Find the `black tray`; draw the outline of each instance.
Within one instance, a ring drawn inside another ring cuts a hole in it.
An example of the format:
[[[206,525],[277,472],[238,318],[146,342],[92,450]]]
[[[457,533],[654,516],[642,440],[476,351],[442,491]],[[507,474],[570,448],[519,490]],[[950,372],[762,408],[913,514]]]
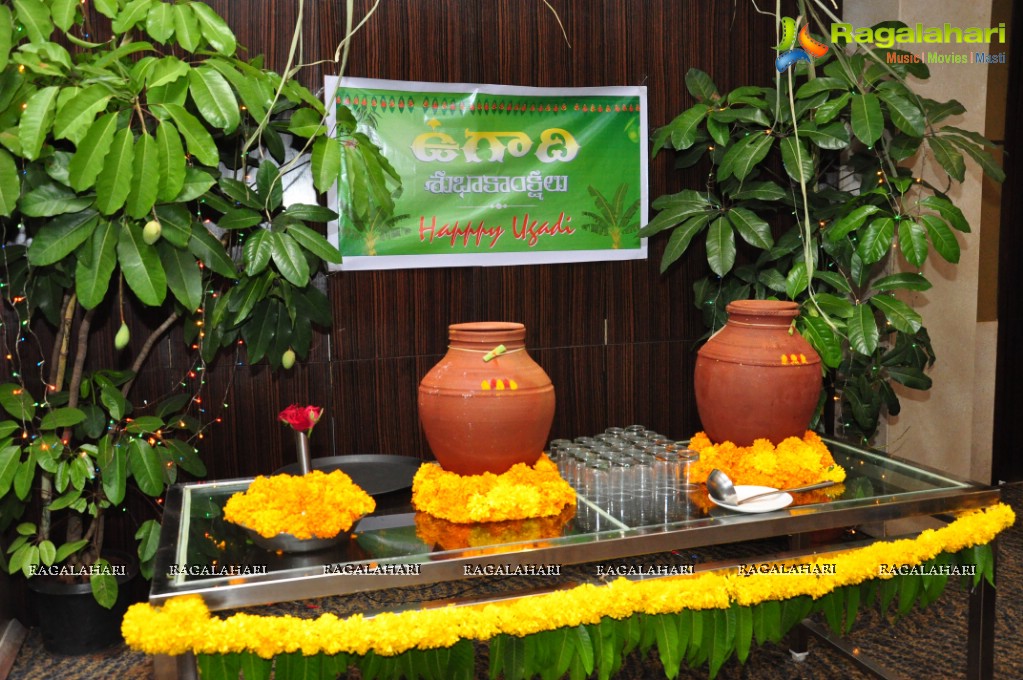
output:
[[[323,457],[310,459],[313,469],[325,471],[341,470],[350,476],[354,482],[372,496],[381,495],[411,487],[414,476],[423,461],[417,458],[406,456],[378,454],[360,454],[354,455]],[[279,469],[276,473],[298,474],[300,468],[297,462]]]

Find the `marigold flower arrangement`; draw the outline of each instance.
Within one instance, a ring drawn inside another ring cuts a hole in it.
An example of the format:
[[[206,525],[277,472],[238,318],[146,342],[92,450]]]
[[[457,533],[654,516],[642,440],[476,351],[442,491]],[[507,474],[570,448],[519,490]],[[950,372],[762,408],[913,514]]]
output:
[[[776,446],[766,439],[758,439],[750,447],[739,447],[728,441],[717,444],[712,443],[704,432],[699,432],[690,440],[689,447],[699,453],[699,461],[692,466],[690,479],[696,483],[705,483],[710,472],[715,468],[724,471],[735,484],[765,486],[777,488],[796,487],[825,481],[844,482],[847,472],[836,463],[823,441],[815,432],[807,431],[802,438],[791,437],[781,442]]]
[[[280,475],[257,477],[245,492],[234,494],[224,507],[224,517],[229,521],[243,526],[266,538],[271,538],[280,534],[289,534],[299,539],[330,538],[349,530],[355,521],[375,509],[375,500],[339,469],[328,473],[318,470],[314,470],[304,476]]]
[[[567,590],[483,604],[384,613],[368,619],[358,614],[342,620],[331,613],[312,619],[235,614],[223,619],[213,616],[198,595],[173,598],[159,609],[147,603],[134,604],[123,619],[122,632],[129,647],[149,654],[211,654],[252,653],[267,659],[279,654],[300,651],[305,655],[351,653],[391,656],[416,648],[422,650],[449,647],[462,639],[488,640],[500,634],[523,636],[560,628],[599,623],[603,617],[622,619],[638,614],[665,614],[688,610],[729,609],[733,604],[745,607],[803,596],[819,599],[839,588],[874,579],[891,579],[894,574],[878,569],[881,564],[918,565],[946,553],[989,543],[1016,520],[1012,509],[1003,503],[978,511],[969,511],[944,528],[923,531],[918,537],[877,543],[848,551],[807,557],[804,564],[830,567],[811,578],[772,573],[744,575],[733,569],[699,572],[695,575],[633,581],[621,578],[604,585],[586,584]]]
[[[422,465],[413,480],[412,495],[413,506],[418,510],[439,518],[458,523],[489,522],[524,519],[559,515],[566,507],[576,503],[575,491],[560,475],[556,466],[546,455],[542,455],[532,467],[521,462],[500,475],[490,473],[463,476],[443,470],[438,464]]]
[[[416,536],[429,546],[436,546],[443,550],[471,549],[464,555],[496,554],[507,550],[498,544],[517,543],[516,549],[544,547],[546,540],[561,536],[565,526],[575,515],[575,506],[567,506],[559,515],[519,520],[466,524],[440,519],[424,512],[415,513]]]

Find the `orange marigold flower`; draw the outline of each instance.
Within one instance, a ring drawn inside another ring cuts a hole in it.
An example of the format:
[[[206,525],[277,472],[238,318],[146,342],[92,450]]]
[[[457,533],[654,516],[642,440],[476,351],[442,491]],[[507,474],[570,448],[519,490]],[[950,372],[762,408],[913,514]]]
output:
[[[234,494],[224,507],[224,519],[248,528],[269,539],[283,532],[300,539],[317,538],[331,538],[350,529],[355,520],[375,510],[375,500],[339,469],[328,474],[317,469],[303,476],[281,475],[257,477],[245,492]]]
[[[560,475],[555,464],[544,454],[532,467],[521,462],[500,475],[490,473],[463,476],[443,470],[439,465],[429,464],[421,466],[413,481],[412,502],[416,509],[442,519],[458,523],[489,522],[524,519],[559,515],[565,507],[576,504],[575,491]]]
[[[757,439],[750,447],[739,447],[728,441],[717,444],[711,442],[704,432],[699,432],[691,439],[689,447],[699,453],[699,461],[693,465],[690,477],[695,483],[705,483],[708,475],[714,469],[719,469],[726,473],[735,484],[765,486],[780,488],[802,486],[824,481],[844,482],[846,475],[845,470],[837,464],[821,438],[814,431],[807,431],[802,438],[791,437],[781,442],[776,446],[766,439]]]

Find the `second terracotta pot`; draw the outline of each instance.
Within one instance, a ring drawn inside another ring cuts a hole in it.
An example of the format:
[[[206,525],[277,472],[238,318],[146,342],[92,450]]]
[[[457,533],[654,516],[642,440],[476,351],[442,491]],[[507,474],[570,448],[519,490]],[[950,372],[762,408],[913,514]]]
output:
[[[760,300],[743,300],[730,303],[726,308],[729,316],[726,325],[708,340],[698,353],[694,379],[697,405],[701,422],[708,437],[715,443],[730,441],[739,446],[750,446],[756,438],[765,438],[776,444],[788,437],[801,437],[809,425],[818,402],[822,383],[821,360],[812,347],[791,325],[800,310],[795,302]]]
[[[521,323],[501,322],[474,322],[450,325],[449,330],[449,348],[447,354],[423,377],[418,390],[419,415],[429,446],[444,470],[464,475],[505,472],[516,463],[534,464],[543,452],[554,416],[555,396],[553,385],[545,372],[527,353],[525,347],[525,327]],[[486,361],[487,354],[502,344],[505,351]]]

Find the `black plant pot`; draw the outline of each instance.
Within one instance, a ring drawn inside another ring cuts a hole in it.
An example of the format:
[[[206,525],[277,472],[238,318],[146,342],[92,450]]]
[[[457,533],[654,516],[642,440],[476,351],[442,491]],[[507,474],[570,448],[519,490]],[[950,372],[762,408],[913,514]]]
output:
[[[121,623],[126,610],[135,598],[129,585],[138,575],[137,561],[121,553],[106,557],[115,566],[124,565],[124,573],[115,575],[118,585],[118,596],[113,606],[108,610],[96,602],[89,583],[64,583],[51,576],[36,576],[28,580],[31,602],[41,633],[44,646],[49,652],[70,655],[84,654],[98,651],[122,642]]]

